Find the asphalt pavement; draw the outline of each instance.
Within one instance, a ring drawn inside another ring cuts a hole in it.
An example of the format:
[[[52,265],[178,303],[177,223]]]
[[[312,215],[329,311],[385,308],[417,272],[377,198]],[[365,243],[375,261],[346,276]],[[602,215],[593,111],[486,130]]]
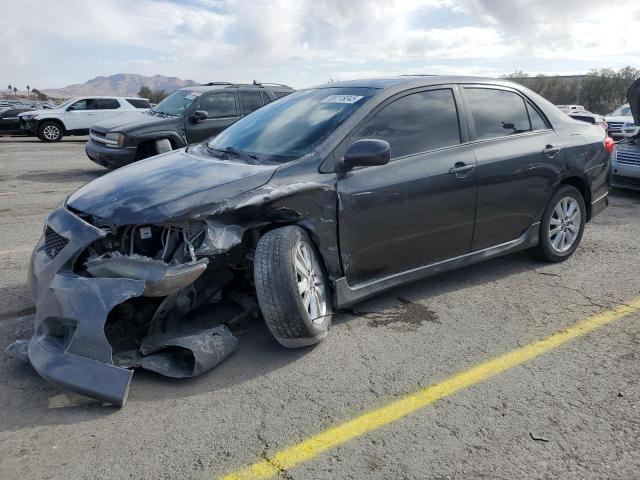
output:
[[[634,479],[640,476],[640,312],[630,307],[611,321],[501,371],[479,379],[396,418],[374,425],[368,419],[363,432],[348,438],[343,426],[370,413],[459,375],[498,356],[523,349],[603,312],[633,303],[640,295],[640,194],[612,191],[610,208],[587,225],[581,245],[569,261],[552,265],[535,261],[524,251],[395,289],[338,314],[328,338],[316,347],[287,351],[273,340],[261,319],[248,323],[240,336],[240,348],[215,370],[195,379],[175,380],[144,372],[135,372],[126,406],[121,410],[60,390],[41,379],[29,364],[9,357],[3,350],[14,340],[31,336],[34,310],[25,282],[30,251],[41,233],[46,215],[70,192],[107,172],[84,157],[83,137],[70,137],[57,144],[45,144],[36,139],[0,138],[0,468],[0,479],[213,479],[254,464],[274,467],[263,476],[290,479],[601,478]],[[300,458],[287,469],[275,461],[293,445],[305,445],[319,433],[335,428],[334,443]]]

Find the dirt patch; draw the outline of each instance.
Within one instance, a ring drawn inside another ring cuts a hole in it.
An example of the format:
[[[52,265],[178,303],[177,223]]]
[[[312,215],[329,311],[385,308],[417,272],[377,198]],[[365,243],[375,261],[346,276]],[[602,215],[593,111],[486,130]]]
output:
[[[398,297],[399,304],[390,308],[380,312],[360,311],[352,309],[345,309],[344,311],[353,316],[366,318],[370,320],[367,325],[370,327],[375,328],[382,326],[388,326],[398,330],[407,331],[415,331],[425,322],[429,322],[441,324],[436,313],[423,304],[414,302],[402,297]]]

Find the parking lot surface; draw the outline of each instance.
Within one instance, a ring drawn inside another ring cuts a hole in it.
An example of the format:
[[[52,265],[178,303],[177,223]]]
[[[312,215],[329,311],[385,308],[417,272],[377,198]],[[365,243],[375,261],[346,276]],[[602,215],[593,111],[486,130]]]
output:
[[[640,194],[612,191],[610,208],[587,225],[581,246],[567,263],[549,265],[532,260],[526,253],[514,254],[398,288],[338,314],[328,339],[313,348],[287,351],[275,342],[260,319],[248,324],[240,334],[240,348],[218,368],[198,378],[181,381],[136,371],[126,407],[119,410],[63,391],[43,381],[28,364],[5,355],[4,348],[17,339],[31,337],[34,308],[27,292],[26,271],[30,250],[41,233],[45,216],[70,192],[107,171],[86,159],[83,149],[84,140],[73,137],[52,145],[34,139],[0,138],[0,450],[0,478],[41,479],[159,479],[163,478],[212,479],[273,457],[281,450],[465,371],[498,356],[532,344],[600,313],[635,301],[640,295],[638,252],[640,248]],[[343,478],[637,478],[640,471],[640,339],[638,310],[631,309],[605,325],[416,410],[308,458],[275,475],[290,479]]]

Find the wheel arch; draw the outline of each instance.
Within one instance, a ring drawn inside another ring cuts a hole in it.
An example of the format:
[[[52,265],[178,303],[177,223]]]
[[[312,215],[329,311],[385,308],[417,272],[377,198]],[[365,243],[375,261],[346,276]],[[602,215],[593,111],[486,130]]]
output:
[[[584,200],[586,209],[586,221],[589,221],[591,218],[591,190],[589,182],[585,179],[578,175],[572,175],[562,179],[558,184],[554,192],[561,186],[566,185],[572,186],[578,190],[581,194]]]
[[[64,123],[61,119],[57,118],[45,118],[43,119],[39,119],[37,125],[36,124],[36,129],[39,133],[39,131],[41,127],[44,123],[49,122],[55,123],[62,128],[62,132],[65,136],[68,132]]]

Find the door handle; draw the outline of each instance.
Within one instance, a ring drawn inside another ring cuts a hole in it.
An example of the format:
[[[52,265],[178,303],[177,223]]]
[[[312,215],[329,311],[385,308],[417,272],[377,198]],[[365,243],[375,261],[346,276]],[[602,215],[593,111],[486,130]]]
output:
[[[556,156],[561,150],[561,148],[560,147],[556,147],[552,145],[548,144],[544,149],[543,152],[547,157],[552,158]]]
[[[475,169],[475,164],[466,164],[463,162],[457,162],[454,167],[449,170],[449,174],[455,175],[459,178],[463,178],[468,173]]]

